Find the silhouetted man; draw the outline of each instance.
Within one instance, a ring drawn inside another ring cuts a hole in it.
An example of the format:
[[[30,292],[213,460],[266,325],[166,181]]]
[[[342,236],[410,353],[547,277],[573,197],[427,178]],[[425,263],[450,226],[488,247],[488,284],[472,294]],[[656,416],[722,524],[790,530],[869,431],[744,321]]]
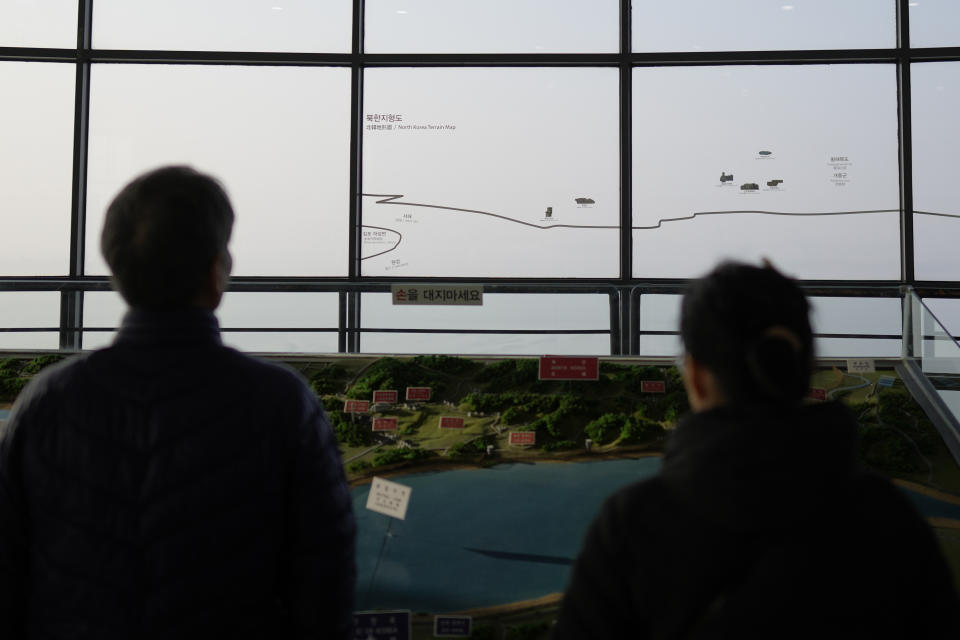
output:
[[[100,244],[117,288],[131,307],[111,347],[70,359],[38,375],[18,398],[0,442],[0,638],[24,638],[349,638],[354,585],[354,519],[334,437],[321,404],[295,372],[244,355],[222,345],[214,312],[225,290],[232,262],[227,248],[234,216],[226,194],[216,181],[187,167],[167,167],[145,174],[126,186],[109,206]]]

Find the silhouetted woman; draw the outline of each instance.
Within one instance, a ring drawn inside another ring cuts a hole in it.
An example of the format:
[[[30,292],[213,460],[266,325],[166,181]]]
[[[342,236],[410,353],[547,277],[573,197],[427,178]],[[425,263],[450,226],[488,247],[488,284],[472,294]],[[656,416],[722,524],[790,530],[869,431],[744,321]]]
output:
[[[589,531],[566,592],[554,634],[556,638],[668,638],[957,637],[957,597],[934,534],[904,496],[885,479],[857,468],[857,424],[840,403],[805,403],[814,355],[806,298],[796,284],[772,268],[725,263],[691,286],[682,304],[681,335],[685,350],[683,374],[692,412],[678,423],[657,476],[623,489],[609,499]]]

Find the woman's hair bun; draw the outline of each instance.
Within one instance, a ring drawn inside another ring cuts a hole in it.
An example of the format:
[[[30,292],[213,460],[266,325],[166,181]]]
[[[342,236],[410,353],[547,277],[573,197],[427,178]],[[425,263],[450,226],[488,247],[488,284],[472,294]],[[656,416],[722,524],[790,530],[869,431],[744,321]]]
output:
[[[681,337],[687,353],[714,373],[730,404],[743,405],[795,404],[806,396],[813,363],[813,337],[808,315],[809,306],[805,296],[795,282],[784,276],[771,266],[759,267],[727,261],[707,275],[691,284],[683,300],[681,314]]]

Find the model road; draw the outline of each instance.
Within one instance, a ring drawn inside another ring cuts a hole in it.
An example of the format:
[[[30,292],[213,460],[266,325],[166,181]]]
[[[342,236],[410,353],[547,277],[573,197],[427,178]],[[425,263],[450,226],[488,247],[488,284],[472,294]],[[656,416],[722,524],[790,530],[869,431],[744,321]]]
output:
[[[857,390],[868,386],[872,383],[865,377],[848,373],[843,375],[846,377],[851,377],[861,380],[860,384],[851,385],[834,389],[828,392],[827,397],[828,400],[834,400],[834,394],[839,392]]]

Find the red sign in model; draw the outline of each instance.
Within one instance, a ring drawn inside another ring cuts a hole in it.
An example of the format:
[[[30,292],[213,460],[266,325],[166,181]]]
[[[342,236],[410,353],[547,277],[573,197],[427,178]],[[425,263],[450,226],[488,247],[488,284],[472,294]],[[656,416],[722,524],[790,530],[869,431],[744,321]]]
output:
[[[440,417],[440,429],[464,429],[464,418],[462,417],[442,416],[444,417]]]
[[[372,428],[373,431],[393,431],[398,429],[398,419],[395,417],[381,417],[373,419]]]
[[[599,367],[598,358],[544,356],[540,358],[539,367],[539,380],[597,380],[599,376]]]
[[[823,401],[827,401],[827,390],[824,388],[811,388],[808,392],[808,397],[815,400]]]
[[[530,446],[535,444],[536,431],[520,431],[516,432],[512,431],[509,434],[509,444],[513,446]]]
[[[431,387],[406,387],[406,400],[411,401],[429,401],[431,396]]]
[[[345,400],[344,413],[369,413],[370,403],[371,402],[363,400]]]
[[[642,380],[641,383],[641,392],[646,393],[666,393],[665,381]]]
[[[398,400],[398,392],[395,390],[379,390],[373,392],[373,402],[376,404],[395,404]]]

